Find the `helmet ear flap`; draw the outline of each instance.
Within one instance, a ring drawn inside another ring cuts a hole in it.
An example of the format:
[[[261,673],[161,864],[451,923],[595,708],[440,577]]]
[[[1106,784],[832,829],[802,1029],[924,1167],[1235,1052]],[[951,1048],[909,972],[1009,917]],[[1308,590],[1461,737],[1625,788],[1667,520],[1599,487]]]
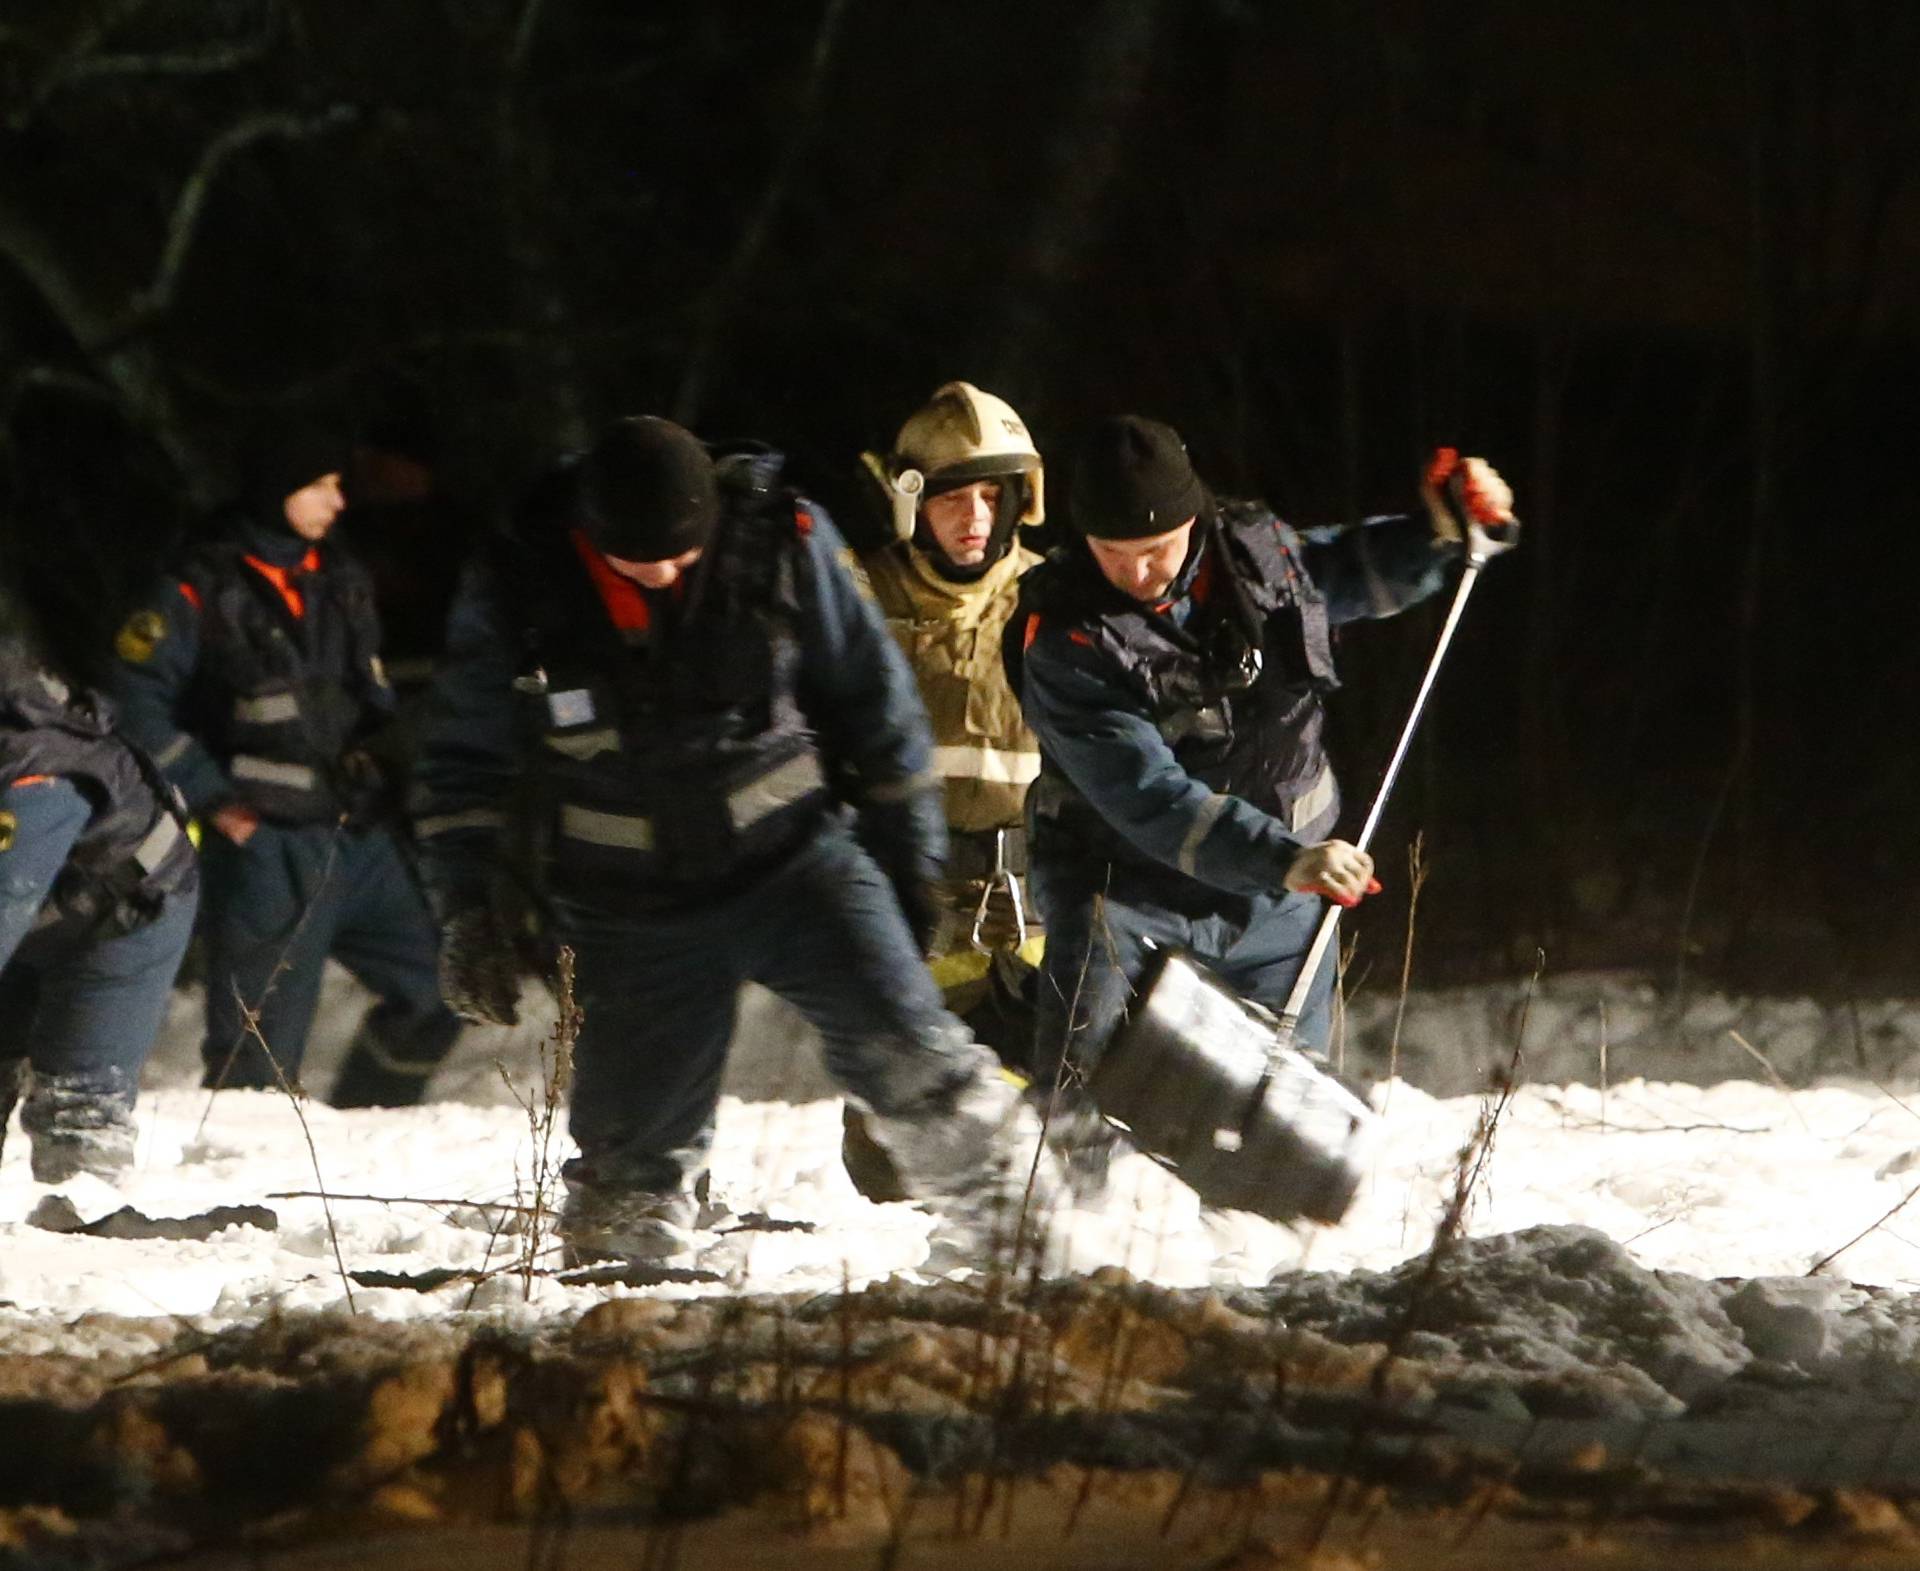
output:
[[[1037,464],[1033,469],[1022,475],[1026,493],[1026,504],[1018,521],[1022,526],[1036,527],[1045,522],[1044,489],[1044,469]]]
[[[862,463],[869,476],[882,491],[887,504],[894,537],[902,541],[912,539],[919,502],[925,490],[925,477],[919,469],[909,466],[895,467],[893,462],[872,452],[862,454]]]

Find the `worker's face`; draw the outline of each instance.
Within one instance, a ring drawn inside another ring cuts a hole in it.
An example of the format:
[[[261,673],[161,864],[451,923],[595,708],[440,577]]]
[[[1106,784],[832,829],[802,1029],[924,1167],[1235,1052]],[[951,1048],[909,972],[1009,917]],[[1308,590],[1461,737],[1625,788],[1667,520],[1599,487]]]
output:
[[[1149,604],[1163,598],[1185,564],[1195,521],[1191,518],[1167,533],[1138,539],[1105,540],[1088,536],[1086,545],[1107,581],[1124,594]]]
[[[605,555],[605,559],[612,568],[622,576],[648,590],[660,590],[672,587],[701,556],[703,549],[696,547],[673,558],[654,562],[641,562]]]
[[[345,505],[340,476],[337,472],[323,475],[286,497],[282,507],[286,521],[295,534],[307,541],[317,543],[326,537]]]
[[[1001,482],[986,479],[933,496],[923,503],[922,514],[928,529],[941,551],[957,566],[975,566],[985,561],[1002,492]]]

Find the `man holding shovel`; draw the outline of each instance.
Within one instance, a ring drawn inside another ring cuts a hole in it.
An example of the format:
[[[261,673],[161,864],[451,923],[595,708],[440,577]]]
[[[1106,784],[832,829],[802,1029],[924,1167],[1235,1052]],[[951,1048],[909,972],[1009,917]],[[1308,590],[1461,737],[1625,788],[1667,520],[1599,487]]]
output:
[[[1059,1085],[1054,1129],[1082,1189],[1101,1185],[1113,1140],[1082,1089],[1127,1009],[1154,948],[1187,952],[1242,996],[1279,1008],[1299,978],[1327,898],[1349,906],[1379,888],[1366,850],[1332,836],[1341,796],[1323,744],[1324,696],[1337,685],[1329,630],[1346,621],[1389,616],[1439,591],[1461,556],[1472,520],[1511,520],[1509,489],[1489,464],[1472,457],[1428,478],[1422,512],[1296,533],[1261,502],[1216,499],[1197,477],[1179,435],[1161,422],[1125,415],[1100,424],[1081,452],[1069,501],[1077,538],[1028,575],[1004,648],[1010,679],[1041,745],[1042,770],[1028,797],[1033,898],[1050,936],[1040,987],[1039,1086]],[[1298,1015],[1297,1045],[1316,1050],[1326,1041],[1333,970],[1326,953]]]

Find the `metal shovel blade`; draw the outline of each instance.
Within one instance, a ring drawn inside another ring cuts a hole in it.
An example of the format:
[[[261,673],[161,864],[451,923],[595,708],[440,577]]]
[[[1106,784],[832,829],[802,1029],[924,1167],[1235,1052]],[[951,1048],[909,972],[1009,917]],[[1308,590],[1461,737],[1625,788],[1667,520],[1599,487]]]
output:
[[[1292,1047],[1277,1045],[1278,1023],[1267,1011],[1248,1003],[1187,957],[1164,951],[1149,962],[1129,1021],[1116,1035],[1090,1079],[1090,1093],[1103,1115],[1126,1128],[1134,1143],[1178,1174],[1208,1205],[1245,1210],[1276,1221],[1337,1222],[1347,1213],[1365,1170],[1378,1119],[1362,1100]]]

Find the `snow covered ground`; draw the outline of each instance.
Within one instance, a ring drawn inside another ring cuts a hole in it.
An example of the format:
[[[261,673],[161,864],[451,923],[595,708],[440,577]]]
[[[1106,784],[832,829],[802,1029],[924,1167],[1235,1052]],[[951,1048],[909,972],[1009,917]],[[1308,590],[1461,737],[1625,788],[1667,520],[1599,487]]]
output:
[[[141,1103],[138,1169],[117,1187],[82,1178],[61,1191],[83,1222],[128,1206],[155,1219],[191,1216],[222,1205],[263,1205],[273,1226],[236,1225],[201,1241],[95,1237],[47,1230],[49,1191],[30,1180],[25,1140],[15,1128],[0,1161],[0,1334],[15,1352],[57,1347],[69,1323],[86,1314],[186,1317],[200,1327],[256,1319],[276,1309],[340,1307],[397,1319],[479,1310],[515,1319],[588,1308],[608,1292],[508,1270],[522,1245],[485,1203],[528,1199],[538,1165],[528,1116],[515,1097],[536,1094],[537,1020],[513,1032],[472,1030],[435,1087],[446,1099],[416,1110],[343,1114],[312,1101],[302,1111],[275,1093],[204,1093],[192,1088],[197,1001],[181,994]],[[1843,1280],[1907,1293],[1920,1285],[1920,1206],[1885,1219],[1920,1183],[1920,1097],[1863,1080],[1790,1091],[1766,1081],[1760,1063],[1731,1050],[1725,1067],[1756,1076],[1704,1086],[1631,1079],[1607,1087],[1526,1085],[1513,1100],[1468,1223],[1476,1238],[1566,1224],[1603,1232],[1641,1266],[1702,1277],[1800,1277],[1825,1262],[1796,1300],[1814,1315],[1843,1315],[1860,1301]],[[823,1291],[913,1271],[924,1261],[929,1220],[913,1206],[873,1206],[854,1193],[838,1163],[839,1114],[776,1009],[750,1011],[745,1030],[758,1036],[722,1109],[714,1183],[732,1209],[798,1225],[712,1234],[693,1263],[717,1280],[672,1284],[658,1292]],[[1377,1165],[1346,1224],[1296,1233],[1240,1214],[1202,1217],[1190,1192],[1140,1156],[1120,1162],[1109,1202],[1073,1217],[1067,1267],[1084,1272],[1112,1264],[1165,1286],[1257,1286],[1282,1270],[1385,1270],[1425,1250],[1481,1104],[1477,1096],[1437,1098],[1397,1081],[1375,1092],[1388,1124]],[[356,1009],[351,988],[335,979],[307,1077],[324,1087]],[[1499,1010],[1455,995],[1442,1019],[1482,1022]],[[331,1228],[321,1200],[286,1195],[323,1189],[333,1196]],[[1464,1042],[1460,1057],[1498,1050],[1498,1044]],[[780,1090],[809,1098],[793,1104],[765,1099]]]
[[[129,1566],[258,1534],[303,1565],[429,1564],[430,1528],[470,1567],[531,1564],[554,1493],[613,1535],[605,1564],[660,1563],[634,1548],[667,1495],[728,1538],[675,1564],[793,1564],[796,1519],[863,1553],[906,1531],[944,1536],[930,1565],[1007,1565],[1003,1538],[941,1528],[1020,1459],[1032,1565],[1561,1565],[1575,1546],[1621,1565],[1920,1565],[1920,1201],[1919,1010],[1697,1000],[1676,1012],[1619,978],[1567,978],[1532,1000],[1525,1082],[1507,1106],[1460,1239],[1428,1254],[1484,1098],[1385,1082],[1379,1161],[1342,1226],[1293,1232],[1242,1215],[1202,1216],[1191,1193],[1142,1156],[1122,1160],[1107,1204],[1072,1216],[1066,1268],[1099,1277],[956,1285],[924,1279],[929,1217],[860,1199],[839,1167],[840,1113],[791,1018],[764,996],[745,1008],[716,1150],[715,1189],[750,1226],[708,1232],[671,1282],[586,1285],[516,1268],[528,1246],[505,1213],[566,1155],[564,1132],[540,1160],[537,1012],[515,1031],[470,1030],[423,1109],[346,1114],[279,1095],[195,1090],[198,1000],[180,995],[141,1100],[138,1168],[121,1184],[34,1185],[17,1128],[0,1160],[0,1567]],[[1506,987],[1413,998],[1398,1052],[1423,1085],[1457,1093],[1512,1056],[1517,993]],[[1253,1529],[1293,1546],[1350,1479],[1393,1490],[1353,1494],[1334,1531],[1356,1558],[1246,1550]],[[325,1088],[362,1000],[334,977],[304,1078]],[[1362,1072],[1394,1057],[1392,1000],[1355,1009],[1343,1052]],[[134,1235],[222,1207],[250,1208],[187,1236],[94,1236],[76,1223]],[[1105,1529],[1082,1509],[1096,1495],[1111,1507]],[[235,1566],[283,1563],[247,1546]]]

